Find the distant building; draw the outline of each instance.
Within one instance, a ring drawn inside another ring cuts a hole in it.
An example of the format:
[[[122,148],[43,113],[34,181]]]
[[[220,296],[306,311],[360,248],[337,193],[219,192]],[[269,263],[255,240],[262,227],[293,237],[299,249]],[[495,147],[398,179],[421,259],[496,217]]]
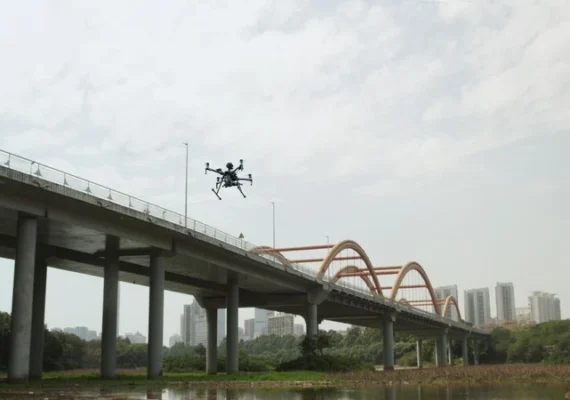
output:
[[[255,322],[255,318],[251,318],[244,321],[244,340],[252,340],[254,337]]]
[[[294,334],[294,316],[290,314],[284,314],[280,315],[274,316],[268,318],[268,328],[267,335],[275,335],[279,336],[292,335]]]
[[[268,318],[274,316],[275,312],[259,308],[255,308],[254,311],[255,326],[254,327],[254,334],[253,338],[255,338],[262,335],[266,335],[268,332]]]
[[[481,326],[488,323],[488,320],[491,318],[490,313],[490,295],[489,288],[477,288],[464,291],[464,320],[476,326]]]
[[[176,334],[171,335],[169,339],[169,347],[173,347],[175,344],[179,343],[183,343],[182,337],[178,334],[174,333]]]
[[[519,308],[515,308],[515,315],[516,321],[518,324],[525,325],[529,324],[532,320],[531,315],[531,308],[529,307],[521,307]]]
[[[238,341],[245,340],[244,335],[244,328],[240,327],[238,327]]]
[[[495,290],[497,313],[497,320],[499,324],[508,321],[516,321],[515,308],[514,285],[510,282],[498,282],[496,285]]]
[[[459,302],[458,297],[458,292],[457,285],[450,285],[448,286],[444,286],[435,288],[434,290],[437,298],[443,300],[449,296],[453,296],[456,301]],[[447,311],[446,309],[445,317],[451,319],[455,319],[456,311],[454,314],[454,307],[448,306]],[[439,306],[442,311],[444,304],[442,301]]]
[[[146,336],[143,335],[139,332],[135,332],[137,333],[126,333],[125,336],[131,343],[146,343]]]
[[[305,335],[305,328],[303,324],[294,324],[294,335],[297,336],[301,336]]]
[[[64,328],[63,332],[73,334],[86,341],[96,340],[98,339],[98,335],[96,331],[88,329],[87,327],[83,326],[79,326],[77,327],[68,327]]]
[[[195,299],[191,305],[184,305],[184,311],[181,317],[181,336],[182,340],[186,346],[195,346],[199,344],[207,345],[207,315],[206,310],[199,305]],[[226,323],[226,309],[218,309],[217,322],[217,344],[219,345],[225,337]]]
[[[560,301],[555,294],[547,293],[539,291],[533,291],[531,296],[529,296],[530,315],[530,319],[535,322],[538,323],[546,322],[552,320],[560,320],[561,318]]]

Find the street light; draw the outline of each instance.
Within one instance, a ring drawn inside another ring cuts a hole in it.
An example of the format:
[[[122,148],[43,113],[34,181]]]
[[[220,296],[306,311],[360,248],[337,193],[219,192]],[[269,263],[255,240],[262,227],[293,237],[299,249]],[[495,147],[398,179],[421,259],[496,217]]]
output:
[[[185,215],[184,226],[187,227],[187,211],[188,191],[188,142],[183,142],[183,143],[186,147],[186,161],[185,182]]]
[[[276,202],[272,201],[273,215],[273,247],[275,250],[275,203]]]

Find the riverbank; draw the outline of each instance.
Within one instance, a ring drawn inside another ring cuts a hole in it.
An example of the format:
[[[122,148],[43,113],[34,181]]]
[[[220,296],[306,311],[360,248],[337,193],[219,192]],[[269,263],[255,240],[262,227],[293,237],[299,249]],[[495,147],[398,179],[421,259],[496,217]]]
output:
[[[97,370],[82,370],[53,373],[46,373],[41,381],[33,381],[26,384],[9,385],[5,382],[0,385],[0,392],[10,392],[23,389],[61,388],[65,389],[86,386],[113,387],[125,387],[140,386],[150,388],[157,387],[232,388],[344,387],[360,387],[382,385],[442,385],[465,384],[515,384],[519,385],[552,384],[566,384],[570,387],[570,365],[515,364],[506,365],[436,368],[414,369],[406,369],[391,371],[361,371],[353,373],[328,373],[308,371],[250,373],[207,375],[203,373],[177,373],[167,374],[155,380],[147,380],[145,370],[124,370],[118,371],[117,379],[101,381]]]

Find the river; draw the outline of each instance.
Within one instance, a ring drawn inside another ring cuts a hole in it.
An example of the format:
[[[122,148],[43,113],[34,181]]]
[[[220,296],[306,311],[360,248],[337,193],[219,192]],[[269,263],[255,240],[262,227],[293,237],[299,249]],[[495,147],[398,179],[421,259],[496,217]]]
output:
[[[14,394],[14,398],[69,399],[144,399],[177,400],[315,400],[437,400],[544,400],[565,399],[565,393],[569,391],[570,387],[548,385],[528,387],[504,386],[485,387],[481,386],[421,387],[410,385],[401,386],[347,389],[328,388],[320,389],[303,388],[295,389],[204,389],[182,388],[146,389],[138,387],[124,388],[107,388],[79,387],[72,389],[43,388],[40,392],[33,392]],[[3,398],[8,393],[1,393]]]

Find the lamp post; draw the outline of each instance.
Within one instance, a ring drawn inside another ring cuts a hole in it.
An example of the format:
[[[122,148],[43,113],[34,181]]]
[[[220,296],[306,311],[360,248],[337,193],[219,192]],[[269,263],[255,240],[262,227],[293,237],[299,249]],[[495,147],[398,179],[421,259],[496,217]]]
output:
[[[272,201],[273,215],[273,247],[275,250],[275,203],[276,202]]]
[[[187,207],[188,187],[188,142],[183,142],[183,143],[186,147],[186,157],[185,178],[185,215],[184,226],[187,227]]]

